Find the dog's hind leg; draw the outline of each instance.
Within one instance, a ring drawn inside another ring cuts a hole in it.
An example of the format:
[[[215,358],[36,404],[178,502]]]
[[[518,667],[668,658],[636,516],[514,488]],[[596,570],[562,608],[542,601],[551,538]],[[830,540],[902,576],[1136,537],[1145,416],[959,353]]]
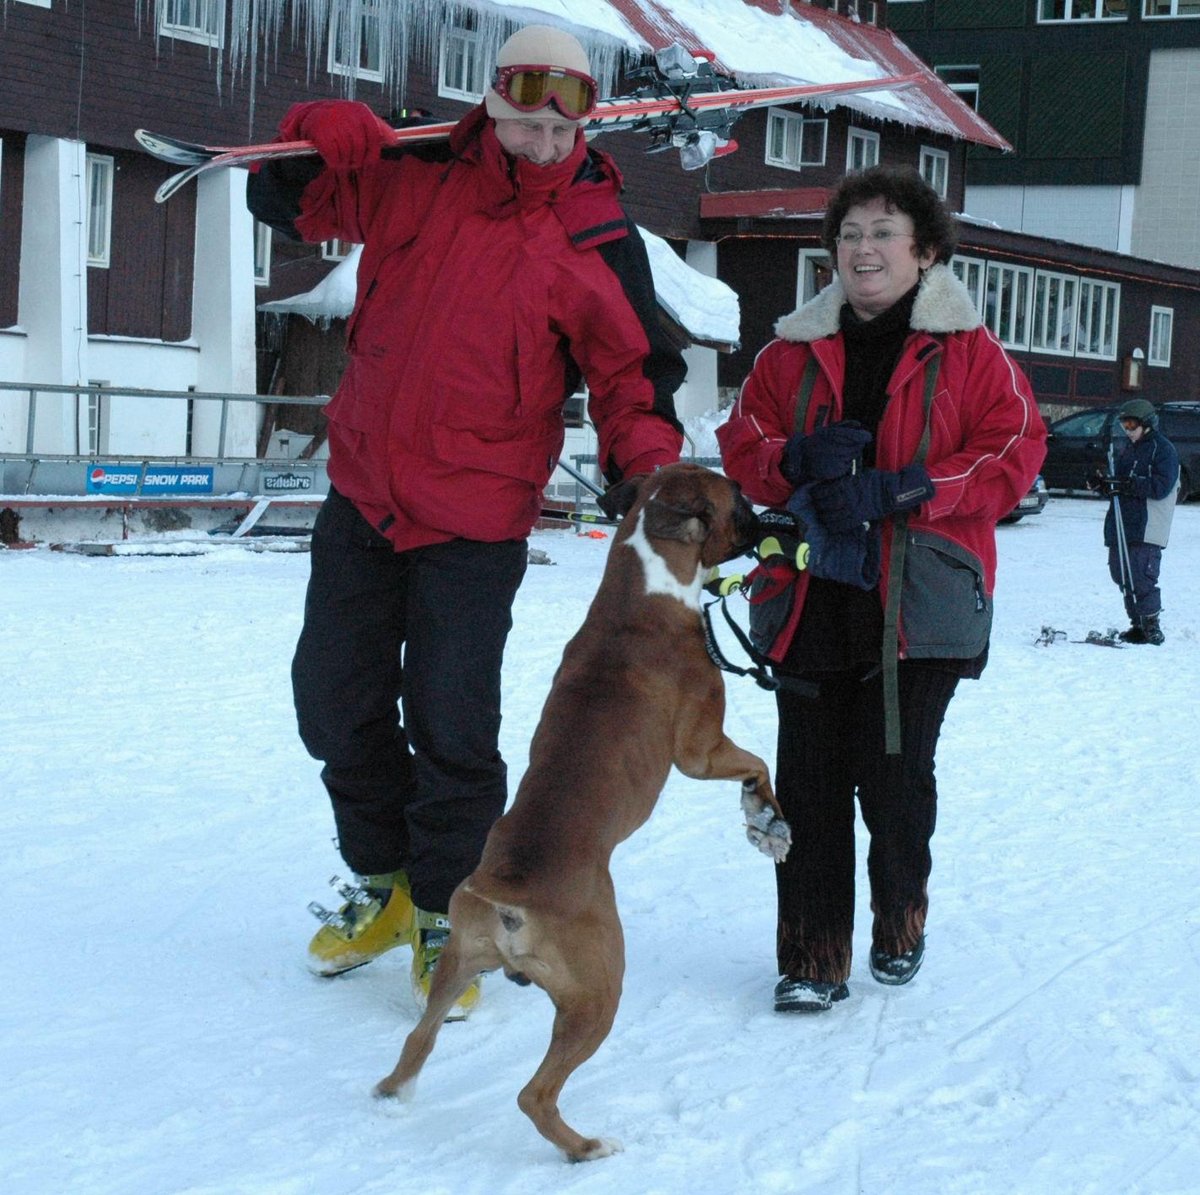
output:
[[[407,1094],[434,1046],[444,1020],[454,1003],[481,971],[496,969],[502,961],[490,934],[495,916],[490,904],[473,899],[459,901],[457,892],[451,904],[451,916],[458,915],[446,946],[432,975],[426,1011],[406,1039],[401,1055],[393,1071],[376,1085],[373,1093],[382,1097]]]
[[[558,941],[571,944],[571,956],[552,966],[549,977],[530,971],[536,982],[548,992],[556,1007],[551,1043],[540,1066],[518,1097],[518,1106],[530,1118],[539,1132],[576,1162],[603,1158],[621,1150],[620,1141],[580,1135],[563,1120],[556,1101],[571,1073],[593,1055],[610,1032],[619,1003],[624,967],[624,951],[621,930],[614,904],[610,924],[597,933],[592,924],[585,927],[574,926]]]

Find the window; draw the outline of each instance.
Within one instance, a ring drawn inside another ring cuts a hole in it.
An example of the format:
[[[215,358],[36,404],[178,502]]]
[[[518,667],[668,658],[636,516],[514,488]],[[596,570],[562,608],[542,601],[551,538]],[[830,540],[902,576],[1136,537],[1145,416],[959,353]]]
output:
[[[340,261],[345,259],[354,248],[354,243],[339,239],[321,242],[321,256],[323,260]]]
[[[334,7],[331,18],[328,68],[331,73],[378,81],[383,79],[380,46],[380,17],[378,0],[352,0],[352,2]]]
[[[879,158],[879,134],[851,127],[849,131],[846,169],[847,173],[863,171],[878,164]]]
[[[1053,354],[1070,355],[1074,353],[1075,311],[1079,279],[1074,276],[1038,271],[1035,280],[1031,348],[1036,351]]]
[[[799,255],[796,300],[799,307],[810,300],[833,281],[834,268],[826,250],[813,250],[801,249]]]
[[[460,19],[463,23],[448,29],[443,40],[439,73],[439,95],[478,102],[483,96],[486,88],[483,49],[479,33],[475,27],[475,16],[467,13]]]
[[[936,67],[936,72],[945,84],[966,104],[978,112],[979,104],[980,66],[976,65],[949,65]]]
[[[1097,20],[1125,20],[1128,15],[1128,0],[1039,0],[1038,13],[1038,21],[1042,23],[1062,21]]]
[[[1033,271],[1028,268],[987,263],[983,316],[984,321],[1006,347],[1025,349],[1029,344]]]
[[[256,286],[268,286],[270,281],[270,273],[272,242],[272,231],[269,225],[255,221],[254,226],[254,242],[253,265],[254,282]]]
[[[158,35],[219,47],[223,40],[224,18],[224,0],[160,0],[158,7],[159,18]]]
[[[1174,312],[1172,308],[1152,306],[1151,313],[1148,364],[1156,366],[1169,366],[1171,362],[1171,354]]]
[[[985,262],[981,259],[956,256],[951,259],[950,266],[951,270],[968,291],[978,312],[983,314],[984,294]]]
[[[799,170],[803,166],[821,166],[825,164],[828,121],[823,119],[816,120],[804,119],[800,115],[773,108],[768,113],[766,164]]]
[[[1076,352],[1078,356],[1115,360],[1120,288],[1115,284],[1084,279],[1080,283],[1080,292],[1076,342]]]
[[[919,174],[941,198],[946,199],[948,184],[949,156],[948,152],[927,147],[921,147],[919,162]]]
[[[1143,16],[1148,17],[1193,17],[1200,16],[1200,0],[1143,0]]]
[[[86,154],[86,182],[88,207],[87,228],[87,265],[106,269],[109,265],[111,240],[112,192],[114,169],[113,157],[93,154]]]

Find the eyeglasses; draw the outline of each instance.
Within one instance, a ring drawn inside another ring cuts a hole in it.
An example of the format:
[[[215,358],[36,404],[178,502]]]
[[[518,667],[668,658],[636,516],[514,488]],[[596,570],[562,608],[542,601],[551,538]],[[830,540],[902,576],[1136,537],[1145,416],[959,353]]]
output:
[[[837,245],[852,248],[858,247],[866,239],[878,247],[883,248],[895,239],[907,237],[912,238],[916,234],[908,234],[885,228],[880,228],[866,234],[858,230],[850,230],[840,234],[835,238]]]
[[[562,115],[572,120],[583,120],[595,110],[597,81],[585,73],[561,67],[524,64],[496,68],[492,86],[500,97],[517,110],[529,113],[537,112],[553,104]]]

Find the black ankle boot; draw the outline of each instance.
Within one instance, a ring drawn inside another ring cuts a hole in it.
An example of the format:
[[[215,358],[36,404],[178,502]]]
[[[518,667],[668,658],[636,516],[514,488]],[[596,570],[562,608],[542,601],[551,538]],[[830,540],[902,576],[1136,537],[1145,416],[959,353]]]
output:
[[[807,979],[793,979],[785,976],[780,979],[774,990],[774,1011],[783,1013],[827,1011],[836,1002],[844,1000],[850,995],[846,982],[833,983]]]
[[[1165,637],[1161,629],[1158,614],[1143,616],[1141,623],[1141,628],[1144,636],[1143,643],[1154,645],[1160,645],[1165,641]]]
[[[900,955],[891,955],[872,947],[870,954],[870,969],[873,976],[878,982],[889,985],[901,985],[909,982],[915,975],[922,964],[925,945],[925,940],[923,935],[914,947]]]

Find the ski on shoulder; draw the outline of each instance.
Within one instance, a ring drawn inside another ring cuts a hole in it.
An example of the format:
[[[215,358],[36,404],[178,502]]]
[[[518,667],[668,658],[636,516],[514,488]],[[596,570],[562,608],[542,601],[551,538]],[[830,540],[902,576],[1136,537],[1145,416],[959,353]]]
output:
[[[863,80],[741,89],[728,77],[718,74],[705,56],[697,57],[677,45],[657,53],[655,64],[630,75],[647,81],[630,95],[600,100],[591,118],[583,126],[586,134],[617,131],[648,132],[652,141],[646,152],[679,148],[684,169],[694,169],[737,148],[730,135],[734,122],[746,111],[769,105],[911,87],[926,78],[923,72]],[[164,202],[195,177],[209,170],[284,158],[314,155],[316,149],[310,141],[274,142],[240,146],[206,145],[139,128],[133,135],[140,146],[153,157],[185,168],[165,181],[155,195],[156,202]],[[383,151],[385,157],[397,156],[417,145],[448,139],[457,121],[408,125],[393,130],[393,141]]]

